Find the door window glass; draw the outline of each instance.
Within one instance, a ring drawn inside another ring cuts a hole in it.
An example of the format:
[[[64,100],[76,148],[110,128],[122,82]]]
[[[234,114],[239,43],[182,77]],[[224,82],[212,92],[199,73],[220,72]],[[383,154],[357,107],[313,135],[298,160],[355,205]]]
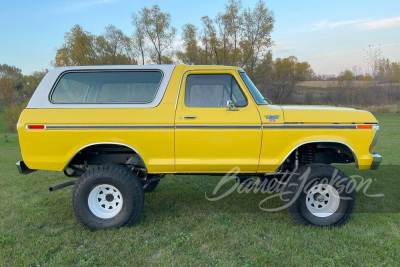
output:
[[[221,107],[226,108],[228,99],[230,100],[238,107],[243,107],[247,106],[247,100],[234,77],[229,74],[192,74],[187,76],[185,90],[185,105],[188,107]]]

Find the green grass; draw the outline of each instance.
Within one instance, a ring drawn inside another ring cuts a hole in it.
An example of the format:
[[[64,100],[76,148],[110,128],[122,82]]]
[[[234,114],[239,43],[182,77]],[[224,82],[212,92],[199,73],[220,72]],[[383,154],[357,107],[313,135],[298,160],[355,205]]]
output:
[[[71,187],[50,193],[47,187],[70,180],[60,173],[39,171],[27,176],[19,175],[14,164],[21,158],[16,134],[8,134],[9,142],[4,141],[4,127],[0,126],[0,265],[45,265],[49,266],[73,264],[82,265],[209,265],[241,265],[254,266],[277,265],[354,265],[358,266],[397,265],[400,259],[399,168],[382,166],[381,170],[357,172],[351,165],[341,167],[345,172],[370,177],[375,181],[369,192],[384,192],[386,197],[372,199],[359,194],[357,211],[347,225],[339,228],[300,227],[294,224],[285,212],[267,213],[260,211],[257,204],[266,197],[260,193],[245,195],[233,194],[219,202],[210,202],[205,199],[205,193],[210,195],[219,179],[210,177],[180,176],[167,176],[153,193],[146,195],[144,209],[137,222],[131,227],[92,232],[81,227],[74,218],[70,205]],[[398,157],[400,144],[400,116],[382,115],[377,117],[381,124],[381,136],[375,150],[383,155],[385,164],[400,165]]]

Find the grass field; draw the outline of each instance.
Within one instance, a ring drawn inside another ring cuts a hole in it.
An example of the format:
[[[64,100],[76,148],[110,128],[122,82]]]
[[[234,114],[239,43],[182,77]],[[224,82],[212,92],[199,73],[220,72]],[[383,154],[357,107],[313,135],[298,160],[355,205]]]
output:
[[[3,125],[0,126],[0,265],[5,266],[15,265],[48,266],[75,264],[80,266],[91,265],[172,265],[193,266],[204,265],[253,266],[280,265],[308,266],[313,265],[350,265],[357,266],[398,265],[400,258],[400,243],[399,170],[400,161],[398,157],[400,148],[400,115],[382,115],[377,117],[381,124],[380,140],[375,150],[383,155],[385,165],[377,171],[355,172],[353,166],[343,166],[344,172],[371,177],[375,181],[370,193],[383,192],[384,198],[368,198],[359,193],[357,212],[347,225],[337,228],[299,227],[292,222],[286,212],[266,213],[259,209],[258,204],[266,195],[252,193],[248,195],[233,194],[219,202],[209,202],[204,196],[211,193],[220,178],[186,176],[167,176],[153,193],[146,195],[144,209],[137,222],[131,227],[92,232],[81,227],[73,216],[69,199],[72,187],[50,193],[47,187],[68,181],[61,173],[39,171],[27,176],[19,175],[14,164],[21,158],[16,134],[8,134],[9,142],[5,142]]]

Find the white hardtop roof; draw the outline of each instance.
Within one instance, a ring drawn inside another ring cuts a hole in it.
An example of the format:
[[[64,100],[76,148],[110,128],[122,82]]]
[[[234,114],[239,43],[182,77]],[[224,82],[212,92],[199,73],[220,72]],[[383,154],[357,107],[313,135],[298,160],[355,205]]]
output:
[[[100,108],[98,107],[107,108],[135,108],[154,107],[158,105],[161,101],[166,89],[171,76],[176,65],[104,65],[100,66],[81,66],[59,67],[48,72],[39,85],[32,96],[27,107],[28,108]],[[163,77],[156,95],[153,101],[147,104],[89,104],[54,104],[50,102],[49,97],[50,92],[58,78],[65,72],[72,71],[92,71],[103,70],[158,70],[163,73]]]
[[[152,69],[159,70],[163,70],[173,68],[171,69],[175,68],[176,64],[160,65],[154,64],[150,64],[148,65],[99,65],[79,66],[75,66],[57,67],[50,71],[51,72],[55,71],[59,72],[79,70],[114,70],[112,69],[121,70],[137,70],[135,69],[142,70]]]

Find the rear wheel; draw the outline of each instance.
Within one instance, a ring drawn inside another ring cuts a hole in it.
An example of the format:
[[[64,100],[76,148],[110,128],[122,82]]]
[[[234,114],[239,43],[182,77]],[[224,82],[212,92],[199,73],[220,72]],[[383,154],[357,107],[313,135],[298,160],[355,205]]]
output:
[[[71,199],[73,211],[78,221],[84,226],[91,229],[99,229],[131,225],[139,216],[143,206],[144,198],[144,192],[139,178],[131,171],[127,167],[119,165],[100,165],[90,169],[83,174],[75,185],[73,190]]]
[[[332,166],[325,164],[310,164],[300,167],[296,172],[297,174],[293,175],[287,183],[283,193],[283,198],[288,204],[287,210],[294,221],[299,224],[304,225],[329,226],[337,226],[345,224],[351,217],[354,211],[356,202],[356,192],[351,182],[343,172]]]

